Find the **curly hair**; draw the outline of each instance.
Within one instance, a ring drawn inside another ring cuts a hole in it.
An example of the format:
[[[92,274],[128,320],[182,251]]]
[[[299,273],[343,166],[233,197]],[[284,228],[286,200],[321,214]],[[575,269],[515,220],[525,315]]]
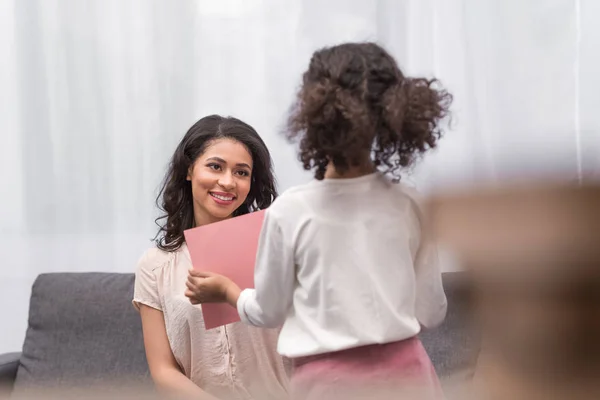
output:
[[[337,171],[342,173],[350,167],[359,165],[369,154],[377,168],[381,169],[399,179],[399,169],[410,166],[417,157],[436,145],[442,134],[439,124],[448,114],[453,96],[441,87],[436,79],[414,78],[405,77],[390,54],[376,43],[347,43],[315,51],[312,57],[308,69],[303,76],[303,82],[289,116],[286,133],[289,140],[293,142],[299,141],[299,158],[306,170],[315,170],[315,179],[323,180],[327,165],[331,162]]]
[[[196,122],[187,132],[177,147],[172,157],[156,201],[157,205],[162,213],[156,220],[159,229],[154,241],[159,249],[170,252],[178,250],[185,241],[184,230],[195,227],[192,190],[190,182],[186,179],[189,169],[213,141],[223,138],[228,138],[239,142],[244,145],[251,155],[253,162],[253,167],[251,185],[247,198],[239,208],[233,212],[234,217],[267,208],[277,196],[276,184],[273,172],[271,156],[265,144],[253,127],[236,118],[213,115],[202,118]]]

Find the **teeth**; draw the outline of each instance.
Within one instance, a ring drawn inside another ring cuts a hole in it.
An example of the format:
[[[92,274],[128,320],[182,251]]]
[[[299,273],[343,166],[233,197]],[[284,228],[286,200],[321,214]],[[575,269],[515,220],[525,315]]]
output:
[[[225,201],[232,201],[233,199],[233,197],[227,197],[211,193],[212,196],[218,199]]]

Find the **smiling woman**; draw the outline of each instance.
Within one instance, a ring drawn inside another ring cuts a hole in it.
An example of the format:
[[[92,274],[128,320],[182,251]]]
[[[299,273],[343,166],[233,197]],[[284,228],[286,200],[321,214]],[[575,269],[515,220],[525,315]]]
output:
[[[164,213],[157,221],[160,228],[156,240],[158,248],[165,251],[176,251],[184,242],[183,230],[268,207],[276,196],[275,182],[270,154],[265,144],[256,131],[249,125],[235,118],[229,118],[213,115],[201,119],[189,129],[173,154],[162,188],[157,199],[158,206]]]
[[[194,217],[196,225],[202,225],[229,217],[243,204],[248,195],[251,185],[252,167],[253,163],[251,155],[244,144],[236,140],[227,138],[214,139],[199,157],[190,169],[186,178],[191,184],[192,195],[194,204]]]
[[[208,399],[215,398],[263,399],[274,400],[287,398],[288,376],[282,359],[276,352],[278,330],[264,330],[237,323],[205,331],[201,306],[192,304],[185,296],[188,271],[193,268],[183,233],[186,229],[215,222],[268,207],[276,196],[271,157],[263,141],[252,127],[237,119],[209,115],[195,123],[183,138],[174,153],[157,201],[164,215],[156,221],[160,227],[156,239],[156,247],[150,249],[141,257],[137,268],[133,303],[141,315],[146,353],[151,374],[157,387],[171,394]]]

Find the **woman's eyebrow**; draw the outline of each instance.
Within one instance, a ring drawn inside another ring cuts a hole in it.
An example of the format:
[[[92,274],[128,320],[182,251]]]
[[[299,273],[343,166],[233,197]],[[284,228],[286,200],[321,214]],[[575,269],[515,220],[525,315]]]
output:
[[[207,159],[207,161],[211,161],[210,160],[219,162],[224,164],[228,164],[227,163],[224,159],[214,156],[216,157],[211,157]],[[237,163],[236,166],[239,167],[245,167],[249,169],[252,169],[252,167],[246,163]]]

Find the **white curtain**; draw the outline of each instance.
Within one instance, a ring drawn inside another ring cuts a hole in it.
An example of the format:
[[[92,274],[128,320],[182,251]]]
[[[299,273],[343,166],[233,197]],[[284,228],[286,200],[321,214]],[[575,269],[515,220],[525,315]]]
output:
[[[600,176],[600,120],[597,97],[600,80],[600,30],[597,20],[600,4],[597,0],[284,0],[0,0],[0,185],[2,192],[0,214],[0,352],[20,350],[26,327],[30,287],[37,274],[58,271],[107,271],[130,272],[154,233],[154,196],[172,150],[190,125],[205,114],[216,113],[236,116],[253,125],[264,137],[273,154],[280,190],[310,178],[295,160],[295,151],[278,135],[299,80],[312,52],[322,46],[353,40],[376,40],[388,47],[407,73],[438,77],[455,95],[453,128],[430,157],[407,178],[424,191],[515,178],[557,178],[577,181]]]

